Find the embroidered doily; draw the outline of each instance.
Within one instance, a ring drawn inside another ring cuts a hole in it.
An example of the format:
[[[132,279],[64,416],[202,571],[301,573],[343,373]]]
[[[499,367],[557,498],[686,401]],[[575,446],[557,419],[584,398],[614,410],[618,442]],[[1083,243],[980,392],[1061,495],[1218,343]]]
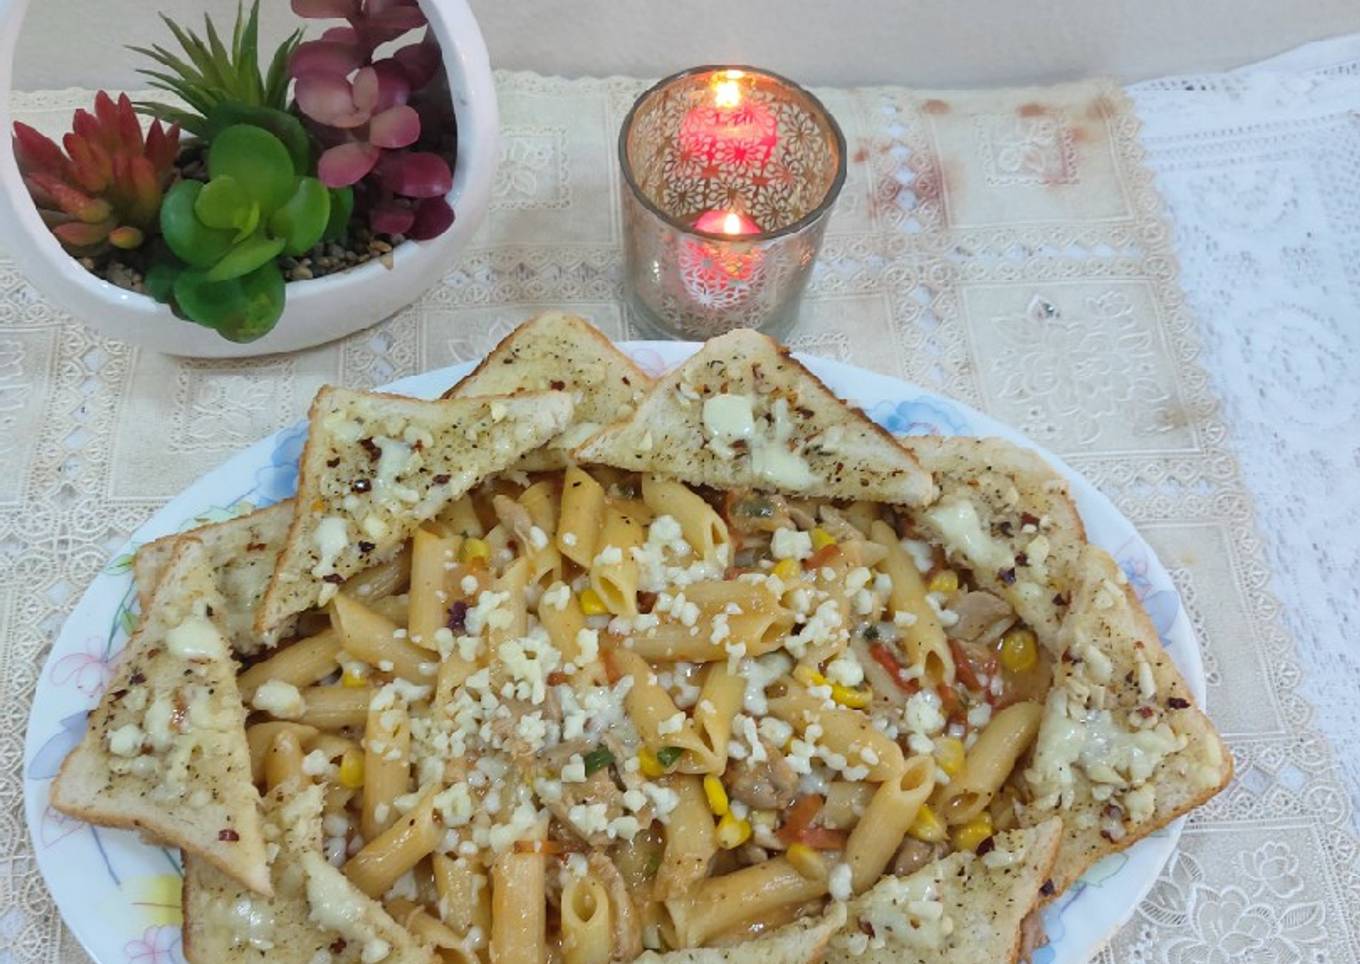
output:
[[[891,88],[818,91],[845,129],[853,163],[792,342],[794,347],[909,379],[977,405],[1054,449],[1105,490],[1140,527],[1173,573],[1205,647],[1209,709],[1233,746],[1239,779],[1192,820],[1163,879],[1098,959],[1193,964],[1206,960],[1338,962],[1360,960],[1360,884],[1352,803],[1360,782],[1357,657],[1343,648],[1357,624],[1357,426],[1360,422],[1360,208],[1360,41],[1244,72],[1143,84],[1132,90],[1146,133],[1123,91],[1106,83],[992,92],[922,92]],[[5,259],[0,267],[0,649],[0,961],[83,961],[38,878],[20,806],[21,749],[29,702],[51,635],[112,550],[165,499],[244,444],[300,418],[321,383],[366,386],[482,354],[526,315],[548,306],[575,309],[616,337],[636,337],[622,307],[615,135],[642,80],[563,81],[519,73],[498,75],[504,139],[492,211],[477,241],[437,287],[392,320],[327,347],[256,361],[179,361],[96,337],[49,305]],[[20,116],[47,132],[61,131],[89,91],[19,95]],[[1345,783],[1319,723],[1344,743]],[[1303,672],[1294,640],[1307,647]]]

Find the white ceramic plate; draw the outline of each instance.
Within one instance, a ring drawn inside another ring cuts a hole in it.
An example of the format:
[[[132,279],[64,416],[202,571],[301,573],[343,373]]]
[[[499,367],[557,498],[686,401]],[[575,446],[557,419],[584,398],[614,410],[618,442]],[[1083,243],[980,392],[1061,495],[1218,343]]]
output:
[[[162,535],[235,515],[247,504],[261,507],[292,495],[306,427],[300,424],[258,442],[189,487],[150,519],[92,584],[66,622],[37,685],[25,749],[25,810],[40,868],[68,925],[98,964],[168,964],[182,960],[179,887],[182,871],[177,850],[144,844],[134,833],[92,827],[56,813],[48,805],[48,787],[63,757],[77,743],[126,640],[135,605],[129,562],[135,546]],[[1104,496],[1067,466],[1004,425],[957,402],[891,378],[815,357],[802,359],[839,395],[862,407],[878,422],[898,434],[995,435],[1038,450],[1068,477],[1091,541],[1111,552],[1130,579],[1172,657],[1198,698],[1203,698],[1204,674],[1197,642],[1170,577],[1144,540]],[[1051,944],[1036,953],[1035,964],[1083,963],[1132,913],[1175,848],[1182,825],[1178,822],[1096,865],[1045,914]],[[646,369],[657,374],[687,357],[698,346],[671,342],[636,342],[623,346]],[[473,367],[469,363],[402,379],[386,389],[420,397],[435,397]]]

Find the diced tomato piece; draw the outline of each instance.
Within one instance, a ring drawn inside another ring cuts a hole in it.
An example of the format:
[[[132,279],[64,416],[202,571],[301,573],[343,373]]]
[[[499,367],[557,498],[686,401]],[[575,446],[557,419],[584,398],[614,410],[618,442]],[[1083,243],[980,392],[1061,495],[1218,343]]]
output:
[[[835,544],[828,544],[815,552],[804,561],[804,568],[809,571],[814,571],[835,561],[841,553],[840,547]]]
[[[782,824],[775,835],[786,844],[798,841],[824,806],[824,798],[815,794],[808,794],[798,798],[787,811]]]
[[[560,671],[552,671],[547,675],[546,680],[548,684],[554,686],[563,684],[569,682],[569,677],[564,673]]]
[[[917,679],[907,676],[905,670],[885,644],[881,643],[873,643],[869,649],[870,655],[890,676],[898,687],[908,694],[913,694],[920,690],[920,685]]]
[[[816,850],[843,850],[846,846],[848,839],[848,833],[844,830],[821,827],[807,827],[799,837],[798,841]]]
[[[995,666],[995,659],[983,659],[980,666],[977,656],[958,640],[949,637],[948,641],[955,664],[956,678],[971,690],[978,691],[984,689],[979,674],[979,669],[990,676]]]

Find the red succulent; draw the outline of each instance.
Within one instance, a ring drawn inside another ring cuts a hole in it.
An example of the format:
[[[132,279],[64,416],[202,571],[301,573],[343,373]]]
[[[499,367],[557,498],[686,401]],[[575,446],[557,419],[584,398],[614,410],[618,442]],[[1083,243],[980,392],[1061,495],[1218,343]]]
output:
[[[412,100],[438,76],[440,50],[432,35],[396,50],[391,56],[373,60],[376,48],[427,24],[415,0],[291,0],[294,12],[307,19],[345,19],[349,26],[328,28],[320,39],[301,44],[290,61],[290,72],[296,79],[295,98],[299,110],[311,121],[312,131],[326,148],[318,160],[318,177],[331,188],[362,184],[362,196],[369,200],[369,224],[378,232],[403,235],[419,240],[437,236],[453,222],[453,213],[444,198],[453,183],[449,163],[437,153],[415,149],[426,125]]]
[[[96,96],[93,114],[81,108],[74,113],[72,131],[63,136],[62,147],[21,121],[14,124],[13,147],[19,170],[44,220],[65,247],[75,253],[86,253],[106,244],[125,249],[137,248],[157,221],[162,195],[179,149],[180,130],[177,124],[165,129],[157,119],[144,134],[128,96],[122,94],[116,103],[102,90]]]

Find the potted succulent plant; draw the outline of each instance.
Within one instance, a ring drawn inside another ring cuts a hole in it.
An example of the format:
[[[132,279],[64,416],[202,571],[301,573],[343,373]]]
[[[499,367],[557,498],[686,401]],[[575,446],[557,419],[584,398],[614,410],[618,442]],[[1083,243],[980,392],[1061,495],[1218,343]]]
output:
[[[152,86],[174,97],[136,102],[99,91],[90,110],[78,110],[61,144],[17,122],[9,155],[0,153],[0,220],[10,248],[36,286],[83,320],[119,338],[178,354],[222,357],[294,349],[330,340],[373,323],[415,298],[440,275],[486,211],[494,171],[496,111],[485,47],[463,0],[292,0],[292,9],[304,22],[331,21],[313,38],[299,28],[266,57],[259,52],[257,0],[225,35],[206,17],[202,35],[166,19],[172,42],[135,47]],[[0,112],[6,109],[14,41],[25,3],[0,5]]]

